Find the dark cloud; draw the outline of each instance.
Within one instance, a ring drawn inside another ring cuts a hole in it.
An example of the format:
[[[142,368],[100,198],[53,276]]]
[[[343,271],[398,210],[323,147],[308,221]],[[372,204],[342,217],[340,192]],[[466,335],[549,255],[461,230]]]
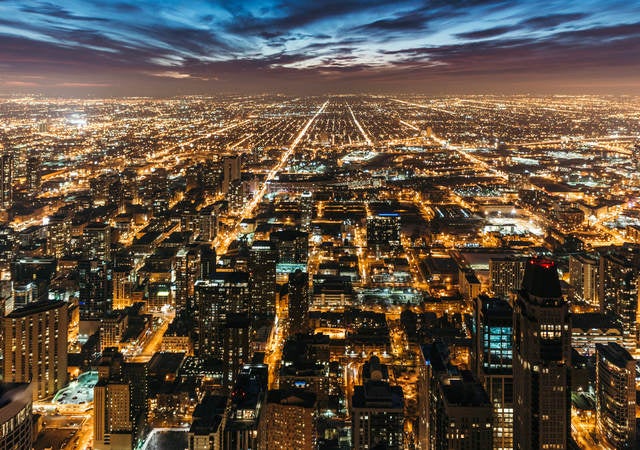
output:
[[[25,5],[20,8],[23,13],[35,14],[54,18],[74,21],[78,20],[85,21],[106,21],[106,19],[98,17],[93,17],[81,15],[77,15],[58,5],[46,2],[41,2],[34,5]]]
[[[569,13],[567,14],[559,14],[543,16],[539,16],[524,20],[520,24],[520,25],[536,29],[544,29],[556,27],[563,24],[576,21],[589,17],[589,14],[581,13]]]
[[[501,26],[477,31],[461,33],[456,35],[458,37],[462,39],[482,39],[491,38],[503,35],[510,32],[514,31],[518,27],[505,26]]]

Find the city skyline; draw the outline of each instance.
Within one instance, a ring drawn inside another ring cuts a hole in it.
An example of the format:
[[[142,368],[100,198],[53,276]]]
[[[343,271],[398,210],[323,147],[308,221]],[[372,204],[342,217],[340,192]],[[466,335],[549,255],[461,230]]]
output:
[[[640,5],[623,1],[515,2],[480,0],[449,2],[332,0],[325,2],[296,1],[208,2],[191,0],[177,4],[170,2],[67,2],[63,5],[40,1],[7,1],[0,2],[0,95],[31,93],[58,96],[165,96],[199,94],[275,92],[302,94],[361,92],[486,93],[571,93],[634,94],[639,86],[636,75],[640,62],[631,56],[640,46]]]

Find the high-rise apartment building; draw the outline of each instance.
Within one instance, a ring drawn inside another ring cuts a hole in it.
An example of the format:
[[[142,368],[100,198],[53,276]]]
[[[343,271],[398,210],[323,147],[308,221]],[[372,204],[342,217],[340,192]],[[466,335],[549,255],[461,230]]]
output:
[[[526,259],[518,257],[512,256],[511,257],[493,258],[489,259],[489,269],[490,287],[495,296],[506,299],[508,298],[516,291],[520,288],[523,277],[526,264]]]
[[[224,384],[229,386],[237,374],[237,370],[248,360],[250,327],[249,312],[250,299],[249,276],[247,272],[228,271],[215,273],[207,280],[198,280],[195,287],[198,322],[198,356],[203,357],[211,357],[223,360]]]
[[[544,259],[532,259],[527,262],[522,284],[514,306],[513,333],[514,337],[513,360],[514,400],[514,450],[539,449],[559,450],[568,448],[571,428],[570,414],[571,406],[570,390],[571,344],[571,327],[568,303],[563,298],[555,262]]]
[[[569,256],[569,281],[574,290],[574,294],[576,299],[596,308],[600,308],[599,285],[599,261],[595,258],[585,254],[577,254]]]
[[[403,392],[401,386],[392,386],[388,383],[380,380],[369,380],[360,386],[355,386],[351,404],[353,449],[373,449],[381,447],[389,450],[402,450],[404,446],[404,407]]]
[[[265,409],[260,420],[259,429],[260,440],[258,450],[282,449],[315,450],[317,436],[316,431],[316,395],[312,392],[301,390],[290,391],[284,390],[269,390],[267,396]]]
[[[0,209],[7,210],[11,208],[13,204],[13,156],[6,153],[0,156]]]
[[[222,187],[223,193],[228,193],[233,182],[235,181],[239,181],[241,177],[241,158],[239,154],[234,156],[230,156],[223,159],[223,170]]]
[[[33,426],[32,409],[33,393],[32,385],[28,383],[0,383],[0,431],[0,449],[15,450],[31,450],[33,441]]]
[[[604,312],[610,316],[622,329],[624,347],[631,352],[636,351],[638,339],[637,314],[638,308],[638,279],[640,275],[640,245],[626,244],[620,247],[609,247],[600,250],[600,296]]]
[[[298,269],[289,275],[288,292],[288,297],[289,303],[288,307],[289,323],[289,334],[293,335],[297,333],[306,333],[308,329],[310,296],[309,291],[309,281],[308,274]]]
[[[3,365],[4,381],[11,382],[31,382],[33,390],[33,399],[38,400],[52,396],[67,383],[68,312],[66,303],[62,301],[46,301],[46,300],[29,304],[22,308],[16,309],[3,318],[3,352],[4,356]]]
[[[436,388],[432,393],[433,397],[430,414],[433,426],[431,432],[431,450],[440,450],[491,449],[493,445],[492,424],[492,413],[493,407],[485,390],[469,371],[465,371],[458,374],[448,374],[439,376]]]
[[[635,386],[636,362],[627,350],[614,342],[607,345],[597,344],[596,349],[597,360],[596,365],[596,422],[598,434],[616,449],[636,449],[636,390]]]

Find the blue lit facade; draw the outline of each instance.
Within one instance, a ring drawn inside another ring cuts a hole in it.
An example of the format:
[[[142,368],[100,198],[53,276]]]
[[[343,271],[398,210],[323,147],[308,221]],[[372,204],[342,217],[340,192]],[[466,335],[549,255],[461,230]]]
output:
[[[478,378],[484,386],[493,405],[493,449],[511,449],[513,444],[513,385],[512,360],[513,311],[510,305],[502,299],[485,296],[479,296],[476,300],[474,315],[474,343],[472,359],[472,364]]]

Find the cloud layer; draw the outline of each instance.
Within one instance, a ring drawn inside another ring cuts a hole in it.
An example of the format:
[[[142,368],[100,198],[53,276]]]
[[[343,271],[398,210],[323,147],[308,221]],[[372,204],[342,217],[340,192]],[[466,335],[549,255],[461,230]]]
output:
[[[289,90],[299,92],[364,90],[373,91],[413,90],[443,92],[457,91],[472,92],[570,91],[637,92],[640,46],[640,3],[625,1],[578,1],[436,0],[426,1],[404,0],[219,0],[151,1],[69,0],[61,4],[44,1],[0,0],[0,94],[32,89],[52,94],[163,95],[233,91]]]

